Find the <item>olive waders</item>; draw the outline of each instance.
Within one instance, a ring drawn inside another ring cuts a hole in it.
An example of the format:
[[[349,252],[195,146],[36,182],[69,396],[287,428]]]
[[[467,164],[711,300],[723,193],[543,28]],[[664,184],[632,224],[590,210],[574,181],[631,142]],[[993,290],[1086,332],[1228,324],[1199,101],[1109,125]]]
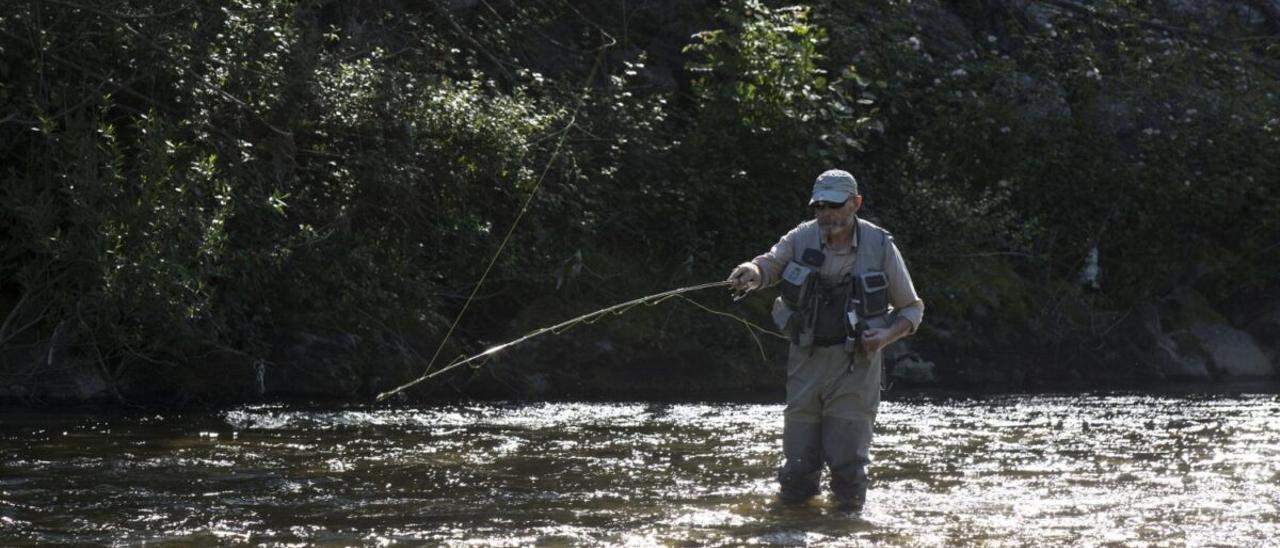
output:
[[[830,470],[830,489],[841,506],[859,510],[865,500],[868,479],[866,473],[874,421],[880,399],[882,353],[865,353],[855,331],[857,327],[885,328],[892,324],[895,315],[889,313],[883,271],[885,250],[892,240],[889,232],[858,218],[856,246],[852,251],[824,249],[819,228],[814,220],[801,225],[796,231],[796,265],[790,265],[781,282],[782,296],[774,302],[774,320],[792,339],[788,355],[783,440],[784,463],[779,470],[780,496],[784,502],[802,502],[817,494],[824,463]],[[803,267],[813,271],[807,279],[797,274]],[[850,311],[856,314],[858,326],[852,325]]]

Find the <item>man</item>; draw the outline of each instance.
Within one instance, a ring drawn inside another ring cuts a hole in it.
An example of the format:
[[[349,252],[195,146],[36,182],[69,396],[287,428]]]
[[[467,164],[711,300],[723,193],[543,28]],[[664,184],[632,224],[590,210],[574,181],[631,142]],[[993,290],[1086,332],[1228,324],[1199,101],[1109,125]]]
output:
[[[851,173],[832,169],[817,177],[809,204],[816,216],[787,233],[770,251],[736,267],[728,279],[734,290],[750,290],[780,283],[781,295],[774,303],[774,321],[792,339],[787,362],[786,404],[783,437],[784,464],[779,471],[780,497],[786,503],[803,503],[818,493],[823,463],[830,467],[830,487],[839,508],[860,512],[865,499],[872,428],[880,397],[882,350],[893,342],[914,332],[922,320],[924,304],[916,293],[902,257],[888,232],[856,216],[864,200]]]

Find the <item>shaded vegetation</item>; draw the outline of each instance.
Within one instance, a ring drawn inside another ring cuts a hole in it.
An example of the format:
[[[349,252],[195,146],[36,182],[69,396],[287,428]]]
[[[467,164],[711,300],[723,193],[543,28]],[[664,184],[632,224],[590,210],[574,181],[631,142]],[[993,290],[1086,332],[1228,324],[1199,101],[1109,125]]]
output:
[[[1280,114],[1276,20],[1241,1],[1205,20],[1157,2],[863,2],[704,2],[452,1],[23,2],[8,0],[0,12],[0,242],[0,385],[52,383],[75,363],[89,364],[115,397],[239,399],[266,392],[351,396],[381,391],[420,373],[531,194],[534,198],[442,357],[447,359],[614,301],[720,277],[807,215],[803,202],[814,174],[832,166],[850,169],[863,181],[870,217],[896,232],[930,312],[917,347],[945,368],[1020,367],[1030,349],[1074,356],[1047,365],[1046,378],[1107,376],[1112,369],[1098,342],[1133,309],[1189,284],[1216,303],[1251,302],[1274,291],[1280,270]],[[632,369],[662,390],[654,373],[681,359],[699,362],[697,390],[761,388],[772,371],[739,326],[684,305],[669,305],[589,328],[420,393],[566,393],[632,389],[637,379],[617,381],[618,368]],[[1076,275],[1095,246],[1104,270],[1100,292],[1083,292]],[[763,296],[734,310],[763,323]]]

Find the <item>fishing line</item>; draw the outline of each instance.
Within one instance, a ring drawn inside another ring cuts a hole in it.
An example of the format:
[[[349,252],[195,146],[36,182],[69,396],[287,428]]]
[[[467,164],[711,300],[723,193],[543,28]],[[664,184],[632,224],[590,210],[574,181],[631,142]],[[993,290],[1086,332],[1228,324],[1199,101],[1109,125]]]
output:
[[[576,119],[590,92],[591,84],[602,62],[605,50],[616,44],[616,40],[604,32],[611,42],[600,47],[576,106],[570,116],[545,167],[539,177],[488,264],[436,349],[425,370],[429,373],[441,353],[489,274],[514,233],[517,226],[530,207],[550,169],[559,155],[570,131],[576,124]],[[433,375],[429,374],[419,380],[378,396],[379,400]]]
[[[757,331],[761,333],[767,334],[783,340],[789,340],[789,338],[781,333],[764,327],[734,314],[714,309],[707,306],[682,294],[677,296],[681,299],[692,304],[697,307],[712,314],[730,318],[741,323],[747,328],[747,332],[751,335],[760,353],[762,359],[767,360],[768,357],[761,342],[756,334]],[[735,301],[740,300],[745,294],[735,297]]]
[[[560,334],[579,324],[591,324],[609,315],[620,315],[640,305],[654,306],[670,299],[678,297],[708,312],[732,318],[747,326],[761,353],[762,357],[766,357],[762,344],[756,336],[754,331],[759,331],[780,338],[787,339],[784,335],[764,328],[750,321],[729,313],[713,309],[684,296],[686,293],[729,285],[730,281],[719,281],[669,290],[659,293],[642,297],[614,305],[570,319],[552,326],[538,329],[512,341],[491,347],[480,353],[457,360],[435,371],[430,371],[414,380],[378,395],[375,401],[382,401],[395,394],[448,371],[493,355],[503,350],[547,333]],[[742,299],[742,294],[734,299]]]

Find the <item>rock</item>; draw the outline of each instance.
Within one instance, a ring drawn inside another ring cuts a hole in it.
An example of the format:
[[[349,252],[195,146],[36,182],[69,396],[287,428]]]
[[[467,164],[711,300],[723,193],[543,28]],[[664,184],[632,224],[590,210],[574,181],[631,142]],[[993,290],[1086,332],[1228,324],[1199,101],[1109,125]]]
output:
[[[1208,381],[1212,378],[1208,367],[1208,363],[1204,358],[1192,356],[1183,356],[1178,351],[1175,342],[1170,337],[1162,336],[1158,339],[1154,354],[1156,363],[1160,370],[1166,378],[1174,380]]]
[[[1280,371],[1280,304],[1270,312],[1250,322],[1247,329],[1251,336],[1258,342],[1275,370]]]
[[[895,363],[892,372],[892,376],[911,384],[931,384],[937,381],[935,373],[936,366],[933,362],[925,360],[914,354],[909,354]]]
[[[1248,333],[1220,323],[1196,322],[1191,327],[1190,331],[1199,341],[1202,347],[1208,355],[1214,368],[1223,375],[1238,377],[1267,377],[1275,375],[1275,369],[1262,350]]]
[[[295,330],[282,332],[273,346],[273,351],[263,374],[263,393],[268,394],[289,394],[324,397],[345,397],[358,393],[361,383],[360,376],[355,367],[358,338],[346,333],[315,333]],[[247,366],[243,372],[244,378],[232,383],[255,392],[257,384],[257,370]]]
[[[1140,353],[1140,359],[1152,365],[1166,378],[1175,380],[1208,381],[1218,377],[1260,377],[1273,375],[1275,370],[1270,359],[1249,333],[1231,327],[1223,316],[1215,310],[1201,294],[1187,287],[1178,287],[1169,301],[1173,306],[1163,313],[1158,306],[1150,305],[1139,307],[1137,316],[1140,325],[1131,332],[1130,338]]]
[[[33,397],[49,401],[83,403],[102,401],[110,398],[112,389],[95,359],[80,355],[76,351],[76,346],[83,335],[73,322],[64,321],[56,325],[48,340],[36,345],[24,361],[22,384],[12,385],[10,392],[12,397],[22,397],[28,393]]]
[[[1187,359],[1179,353],[1177,342],[1163,332],[1164,326],[1160,309],[1154,304],[1148,303],[1137,307],[1134,319],[1126,324],[1129,329],[1121,337],[1133,346],[1137,362],[1141,362],[1155,380],[1207,380],[1211,379],[1206,362],[1202,359]]]
[[[1164,337],[1160,312],[1159,308],[1155,304],[1147,303],[1137,307],[1137,324],[1133,332],[1134,341],[1143,347],[1154,348]]]
[[[56,368],[48,367],[42,369],[39,374],[39,382],[33,391],[38,397],[51,401],[85,403],[107,400],[110,396],[109,388],[100,371],[93,361],[81,358],[67,358],[60,361]],[[15,396],[20,391],[15,386]]]
[[[891,344],[882,350],[882,358],[886,364],[896,364],[901,360],[909,356],[915,354],[910,350],[910,341],[900,341]]]
[[[70,368],[69,375],[73,388],[74,399],[78,401],[92,401],[103,400],[107,398],[109,388],[100,371],[89,360],[76,360],[75,364]]]
[[[1172,317],[1176,318],[1176,325],[1181,328],[1187,328],[1197,323],[1211,323],[1228,324],[1227,319],[1213,308],[1209,301],[1201,294],[1188,286],[1179,286],[1172,291],[1171,300],[1174,308]]]

